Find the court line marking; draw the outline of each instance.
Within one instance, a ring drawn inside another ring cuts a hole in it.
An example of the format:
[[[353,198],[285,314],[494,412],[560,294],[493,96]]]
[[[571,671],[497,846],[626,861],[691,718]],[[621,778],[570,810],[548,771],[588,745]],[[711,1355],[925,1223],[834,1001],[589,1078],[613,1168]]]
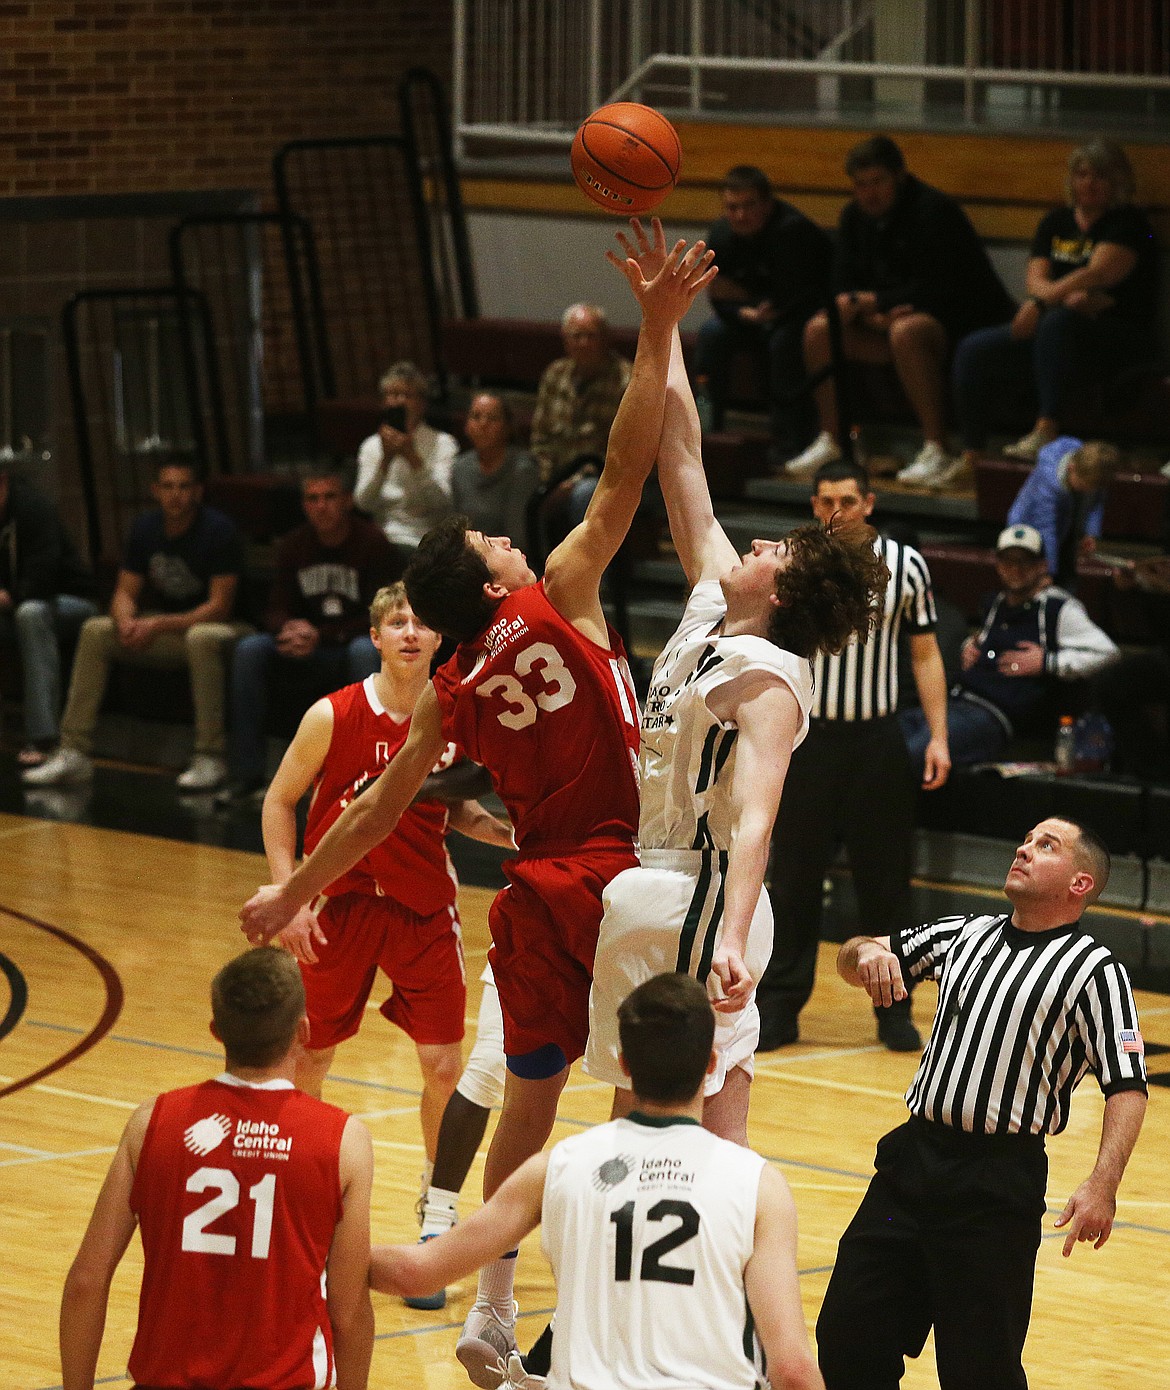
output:
[[[219,1063],[223,1062],[223,1050],[203,1049],[132,1036],[110,1033],[105,1040],[132,1046],[137,1046],[204,1058]],[[364,1079],[340,1076],[330,1073],[327,1079],[336,1083],[384,1090],[390,1093],[419,1097],[422,1089],[396,1086]],[[84,1030],[74,1025],[66,1025],[43,1020],[25,1019],[25,1026],[66,1033],[81,1034]]]
[[[120,1014],[124,1003],[124,991],[120,976],[112,963],[86,942],[68,931],[1,903],[0,913],[45,932],[73,948],[93,966],[100,976],[105,993],[105,1003],[97,1021],[79,1042],[60,1056],[25,1077],[9,1082],[0,1089],[0,1098],[25,1088],[62,1069],[91,1049],[109,1033]]]
[[[896,1100],[904,1103],[905,1097],[904,1090],[895,1091],[815,1077],[806,1077],[756,1066],[755,1071],[757,1076],[764,1075],[776,1080],[788,1083],[844,1092],[857,1095],[867,1095],[879,1098]]]
[[[884,1044],[876,1043],[867,1045],[832,1047],[817,1052],[805,1053],[796,1053],[762,1064],[757,1061],[755,1068],[755,1074],[766,1073],[766,1068],[820,1061],[881,1052],[886,1050]],[[757,1060],[761,1054],[755,1053]]]
[[[29,1089],[63,1098],[86,1101],[111,1107],[132,1110],[137,1109],[141,1101],[128,1101],[106,1096],[101,1096],[37,1082],[30,1085]],[[0,1085],[8,1085],[13,1079],[6,1076],[0,1076]]]
[[[50,1151],[25,1146],[0,1140],[0,1149],[31,1156],[52,1156]]]
[[[114,1154],[117,1150],[117,1146],[113,1145],[62,1153],[47,1153],[37,1157],[30,1157],[4,1160],[0,1160],[0,1168],[5,1168],[11,1166],[26,1165],[63,1160],[69,1160],[99,1155]]]

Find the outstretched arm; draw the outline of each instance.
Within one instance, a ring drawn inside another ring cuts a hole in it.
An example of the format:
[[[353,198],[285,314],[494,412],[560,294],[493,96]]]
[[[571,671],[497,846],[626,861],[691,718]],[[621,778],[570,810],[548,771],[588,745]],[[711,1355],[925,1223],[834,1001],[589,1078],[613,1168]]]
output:
[[[699,420],[683,358],[680,338],[676,328],[672,338],[661,439],[658,454],[658,476],[668,514],[672,540],[689,584],[720,576],[735,565],[739,557],[715,517],[701,455],[701,434]],[[662,256],[659,247],[647,237],[638,219],[632,220],[633,244],[622,231],[616,238],[629,259],[636,261],[646,279],[652,278],[661,266]]]
[[[767,1165],[761,1170],[757,1201],[753,1252],[744,1270],[744,1285],[758,1335],[765,1351],[769,1378],[775,1390],[824,1390],[824,1384],[811,1349],[802,1307],[797,1266],[797,1219],[794,1201],[783,1176]]]
[[[627,534],[658,451],[662,430],[666,382],[674,330],[694,299],[715,275],[702,241],[688,251],[682,240],[666,255],[661,225],[655,218],[654,235],[664,254],[661,269],[648,281],[635,260],[620,261],[609,252],[610,261],[624,272],[643,314],[632,375],[610,433],[605,465],[584,519],[549,556],[545,572],[546,593],[560,614],[602,645],[607,635],[598,592],[602,575]]]
[[[518,1245],[540,1222],[548,1154],[543,1152],[530,1158],[500,1186],[487,1203],[447,1232],[422,1244],[373,1247],[370,1268],[370,1284],[378,1292],[411,1296],[425,1295],[469,1274]]]
[[[264,944],[291,921],[298,909],[313,901],[323,890],[391,832],[444,749],[441,714],[433,686],[426,687],[416,706],[407,740],[367,793],[352,801],[311,853],[285,883],[263,886],[241,909],[242,931],[252,944]]]

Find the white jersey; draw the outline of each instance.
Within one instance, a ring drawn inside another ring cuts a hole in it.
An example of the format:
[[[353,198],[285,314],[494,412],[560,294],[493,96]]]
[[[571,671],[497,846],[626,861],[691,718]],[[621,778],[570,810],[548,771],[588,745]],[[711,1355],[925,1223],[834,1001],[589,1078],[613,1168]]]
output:
[[[706,702],[717,689],[749,671],[770,671],[791,688],[801,707],[802,723],[793,747],[800,745],[807,732],[813,691],[811,663],[756,635],[722,636],[715,631],[726,615],[726,602],[717,580],[695,585],[679,627],[655,663],[641,726],[639,844],[641,849],[729,849],[731,825],[730,788],[735,770],[737,728],[714,718]]]
[[[550,1153],[543,1197],[542,1245],[557,1278],[557,1305],[548,1390],[750,1390],[761,1382],[752,1322],[744,1287],[744,1271],[753,1250],[758,1187],[764,1160],[750,1150],[714,1136],[690,1119],[634,1115],[599,1126],[559,1143]]]

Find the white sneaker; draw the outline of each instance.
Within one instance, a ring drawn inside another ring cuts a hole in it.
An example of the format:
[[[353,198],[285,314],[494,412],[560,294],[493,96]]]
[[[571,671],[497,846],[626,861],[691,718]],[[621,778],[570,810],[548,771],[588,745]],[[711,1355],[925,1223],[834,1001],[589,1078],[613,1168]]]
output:
[[[456,1357],[464,1367],[472,1383],[484,1390],[498,1390],[507,1371],[507,1359],[516,1350],[515,1327],[517,1305],[513,1303],[511,1319],[504,1320],[497,1309],[488,1304],[476,1302],[469,1312],[455,1350]]]
[[[176,778],[176,785],[184,791],[208,791],[217,787],[226,780],[228,771],[225,759],[214,755],[196,754],[187,769]]]
[[[811,477],[822,465],[839,460],[841,456],[840,449],[833,435],[823,431],[817,437],[805,450],[784,465],[783,474],[788,477],[804,478]]]
[[[948,459],[926,482],[925,486],[935,491],[970,485],[974,476],[974,470],[968,461],[961,456]]]
[[[506,1359],[506,1377],[502,1383],[502,1390],[542,1390],[546,1385],[546,1378],[526,1371],[519,1353],[513,1350]]]
[[[1007,458],[1027,462],[1034,462],[1042,448],[1053,441],[1053,437],[1034,429],[1017,441],[1002,448],[1002,454]]]
[[[77,785],[91,781],[93,777],[93,762],[88,756],[75,749],[62,746],[39,766],[26,769],[21,775],[22,783],[31,786],[56,786]]]
[[[950,464],[951,459],[937,442],[928,441],[922,447],[912,463],[898,472],[895,479],[900,483],[915,486],[930,486],[939,471]]]

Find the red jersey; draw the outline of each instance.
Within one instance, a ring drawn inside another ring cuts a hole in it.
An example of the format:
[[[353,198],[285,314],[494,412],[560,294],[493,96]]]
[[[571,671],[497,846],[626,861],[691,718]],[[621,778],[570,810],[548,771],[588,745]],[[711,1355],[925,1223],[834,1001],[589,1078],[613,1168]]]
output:
[[[338,1155],[347,1114],[287,1086],[277,1088],[232,1084],[222,1078],[160,1095],[155,1104],[134,1177],[130,1203],[139,1223],[145,1259],[137,1333],[128,1365],[138,1385],[215,1390],[256,1387],[266,1390],[301,1390],[333,1384],[333,1340],[323,1291],[326,1260],[342,1210]]]
[[[325,890],[330,897],[352,892],[387,897],[419,916],[430,917],[455,903],[458,884],[444,844],[449,812],[440,802],[426,801],[409,805],[394,831]],[[408,737],[410,721],[396,722],[380,703],[371,676],[362,682],[345,687],[328,697],[333,707],[333,728],[329,751],[316,778],[305,831],[305,854],[309,854],[347,805],[382,772]],[[449,747],[439,766],[447,766],[455,752]]]
[[[623,646],[611,627],[611,649],[600,648],[575,629],[549,602],[542,581],[509,594],[500,604],[491,625],[477,639],[463,644],[433,678],[448,736],[473,760],[486,766],[512,821],[520,854],[550,854],[607,842],[631,844],[638,824],[637,758],[639,714]]]

